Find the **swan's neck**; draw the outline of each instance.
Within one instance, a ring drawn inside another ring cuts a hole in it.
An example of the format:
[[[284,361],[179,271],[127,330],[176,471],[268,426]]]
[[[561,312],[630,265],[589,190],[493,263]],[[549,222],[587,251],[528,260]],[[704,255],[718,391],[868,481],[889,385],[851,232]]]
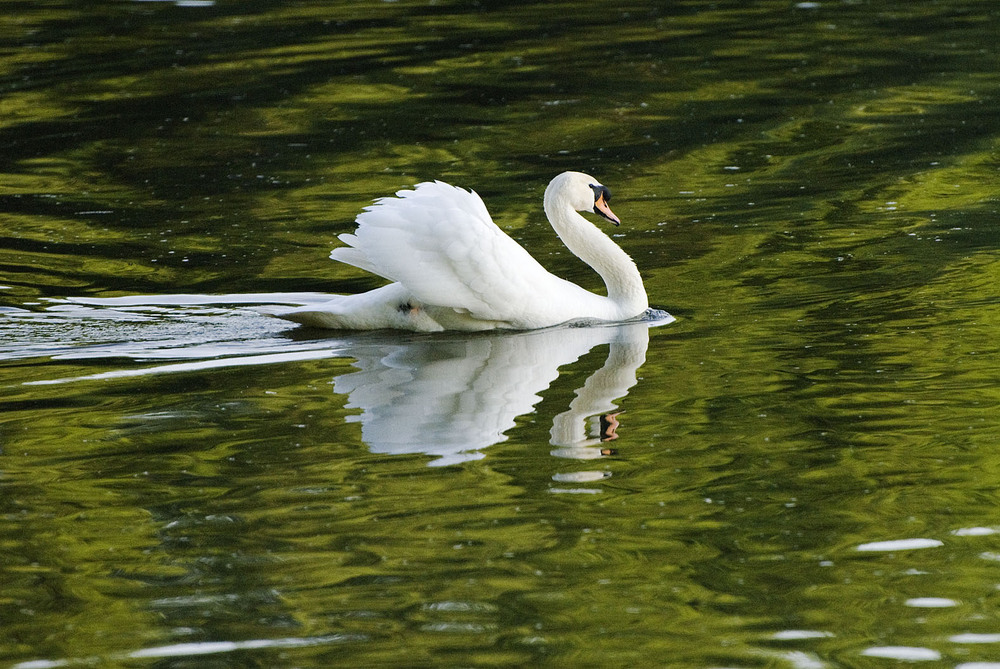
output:
[[[571,205],[557,195],[553,198],[547,192],[544,204],[545,213],[550,223],[567,248],[595,270],[604,280],[609,298],[621,311],[620,318],[628,318],[641,314],[648,306],[647,296],[638,269],[630,257],[614,242],[592,223],[575,211]]]

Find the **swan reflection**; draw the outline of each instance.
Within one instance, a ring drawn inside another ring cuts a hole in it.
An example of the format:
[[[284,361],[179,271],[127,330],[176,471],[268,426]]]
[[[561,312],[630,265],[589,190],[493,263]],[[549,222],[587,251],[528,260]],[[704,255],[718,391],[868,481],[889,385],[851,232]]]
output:
[[[317,298],[303,293],[211,296],[184,295],[62,299],[39,312],[20,310],[11,316],[26,325],[25,334],[38,338],[33,324],[58,321],[70,326],[71,342],[56,336],[44,344],[0,346],[0,360],[42,355],[58,361],[127,358],[144,362],[159,360],[164,364],[114,369],[81,376],[25,381],[24,385],[48,385],[124,378],[335,358],[353,359],[356,370],[333,378],[334,392],[347,396],[346,406],[360,411],[350,419],[360,423],[364,443],[375,453],[435,455],[431,465],[446,465],[482,458],[485,447],[504,441],[519,417],[532,413],[543,392],[559,377],[560,369],[605,344],[608,353],[576,391],[567,409],[553,418],[549,438],[554,456],[578,459],[598,458],[613,452],[609,446],[619,433],[615,402],[637,383],[636,371],[644,363],[651,328],[674,321],[668,313],[651,311],[643,321],[573,327],[567,326],[532,331],[467,334],[404,335],[372,332],[318,339],[301,331],[268,331],[264,325],[281,323],[239,307],[250,304],[309,303]],[[601,473],[577,472],[558,480],[578,480]]]
[[[361,410],[353,419],[360,422],[363,441],[374,453],[419,453],[438,457],[430,465],[448,465],[483,457],[482,449],[508,439],[504,434],[515,426],[517,417],[531,413],[544,390],[558,377],[560,367],[574,362],[601,344],[610,346],[605,361],[576,392],[567,410],[554,417],[550,435],[553,455],[581,459],[600,457],[608,452],[605,443],[617,437],[616,400],[624,396],[637,381],[636,372],[644,362],[649,338],[649,327],[670,321],[662,320],[593,327],[565,327],[530,332],[454,337],[431,337],[352,350],[357,371],[338,376],[333,382],[335,392],[348,395],[347,407]]]

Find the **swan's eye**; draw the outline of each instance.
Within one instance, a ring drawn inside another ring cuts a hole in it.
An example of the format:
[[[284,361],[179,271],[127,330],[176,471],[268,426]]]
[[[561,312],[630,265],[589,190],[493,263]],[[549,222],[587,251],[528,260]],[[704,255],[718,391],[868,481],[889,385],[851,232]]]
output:
[[[603,197],[605,202],[610,202],[611,194],[608,188],[602,185],[598,184],[590,184],[590,188],[594,191],[595,203]]]

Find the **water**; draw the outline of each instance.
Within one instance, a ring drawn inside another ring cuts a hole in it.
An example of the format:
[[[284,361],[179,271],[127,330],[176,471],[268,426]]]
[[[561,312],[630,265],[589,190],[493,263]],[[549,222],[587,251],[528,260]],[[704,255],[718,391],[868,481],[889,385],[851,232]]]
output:
[[[997,226],[997,10],[987,2],[873,2],[637,3],[241,3],[219,2],[14,3],[4,17],[0,89],[0,656],[6,666],[779,666],[999,666],[998,503],[1000,236]],[[596,290],[600,281],[564,250],[541,219],[541,194],[548,179],[565,168],[589,171],[614,190],[618,242],[638,261],[653,305],[675,314],[677,322],[473,336],[310,332],[260,314],[257,307],[373,288],[377,280],[326,260],[330,247],[371,199],[433,177],[478,190],[499,224],[556,273]]]

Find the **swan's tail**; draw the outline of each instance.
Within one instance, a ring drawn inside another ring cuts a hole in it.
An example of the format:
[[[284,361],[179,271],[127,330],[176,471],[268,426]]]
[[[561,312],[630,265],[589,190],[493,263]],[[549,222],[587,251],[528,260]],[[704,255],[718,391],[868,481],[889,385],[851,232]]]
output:
[[[332,329],[352,329],[347,323],[346,314],[336,312],[336,301],[330,301],[320,305],[313,305],[291,309],[272,307],[257,308],[258,312],[265,315],[293,322],[309,327]]]
[[[261,312],[272,316],[311,327],[331,329],[361,330],[396,329],[430,332],[444,329],[400,283],[394,283],[364,293],[349,295],[330,295],[330,300],[287,310],[273,309]]]

